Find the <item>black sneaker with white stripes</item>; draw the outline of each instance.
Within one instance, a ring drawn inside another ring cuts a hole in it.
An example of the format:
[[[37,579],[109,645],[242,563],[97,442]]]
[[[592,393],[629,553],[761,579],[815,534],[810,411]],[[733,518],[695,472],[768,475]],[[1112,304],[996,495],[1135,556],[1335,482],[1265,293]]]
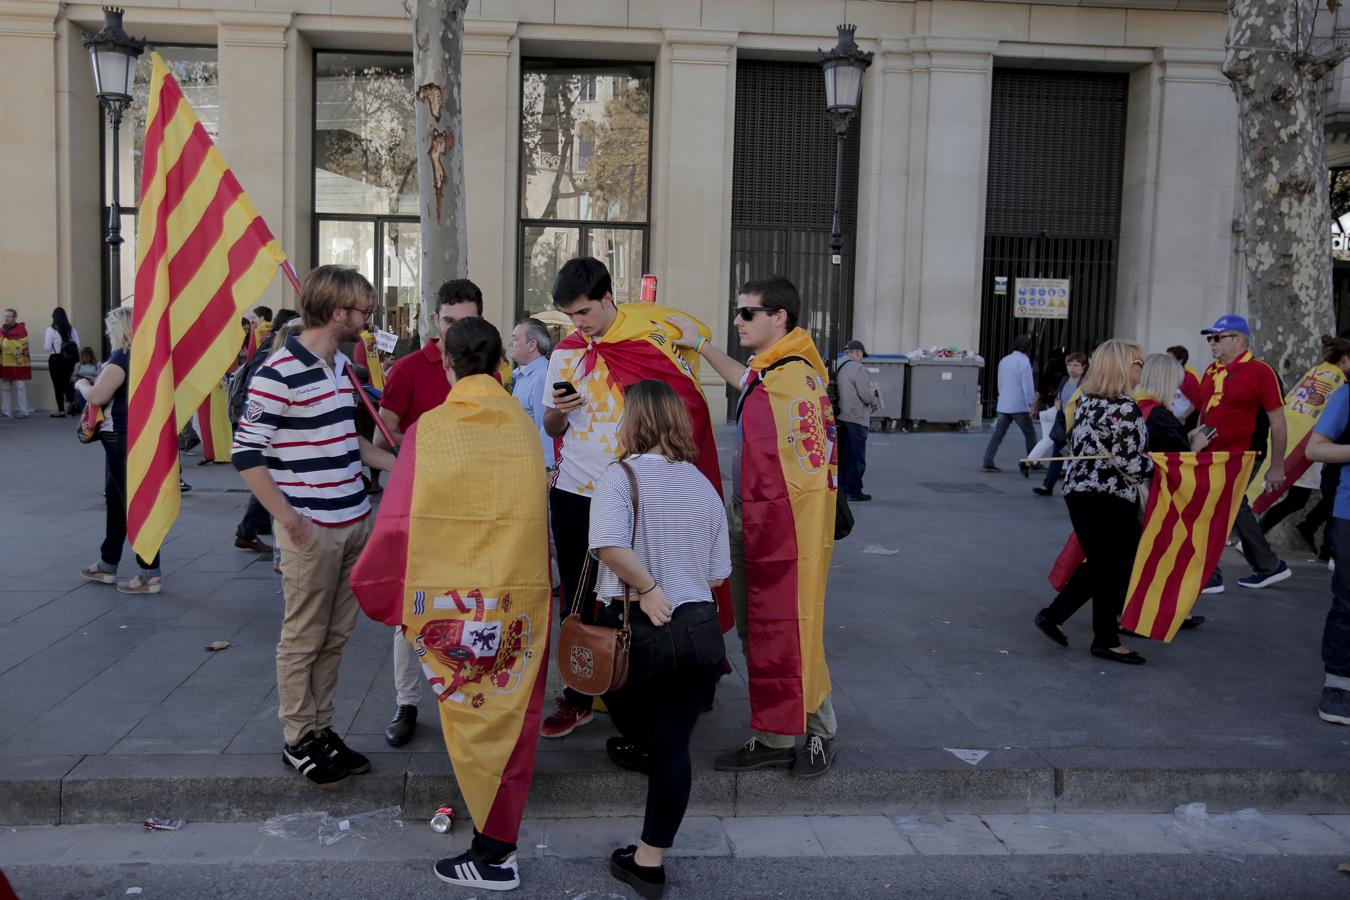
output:
[[[512,890],[520,885],[519,871],[516,852],[511,852],[499,863],[490,863],[478,858],[471,849],[455,857],[438,860],[433,869],[438,879],[447,883],[484,890],[503,891]]]
[[[334,767],[345,769],[353,774],[363,774],[369,772],[371,767],[369,759],[364,755],[351,749],[329,728],[325,728],[318,733],[317,742],[327,756]]]
[[[283,763],[297,771],[318,787],[326,789],[336,788],[347,782],[351,776],[350,771],[335,764],[323,745],[313,733],[307,733],[295,746],[283,745]]]

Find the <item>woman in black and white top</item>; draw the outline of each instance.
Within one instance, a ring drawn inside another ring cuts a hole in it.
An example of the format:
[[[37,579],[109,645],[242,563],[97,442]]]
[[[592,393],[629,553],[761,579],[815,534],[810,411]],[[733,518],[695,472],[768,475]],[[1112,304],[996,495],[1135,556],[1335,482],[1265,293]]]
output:
[[[606,605],[598,621],[613,626],[620,624],[625,584],[630,591],[632,640],[627,685],[605,697],[613,721],[623,737],[608,740],[606,750],[615,764],[649,774],[642,843],[618,849],[611,855],[610,872],[645,897],[661,897],[665,882],[663,860],[679,828],[688,802],[692,776],[688,744],[703,703],[726,659],[723,637],[711,591],[732,573],[725,511],[714,487],[694,465],[697,452],[688,415],[674,390],[661,381],[643,380],[628,387],[618,436],[627,455],[608,468],[591,502],[589,546],[600,562],[595,595]],[[638,487],[637,529],[633,539],[633,504],[626,464],[635,475]]]
[[[46,330],[44,337],[44,349],[48,355],[48,367],[54,390],[57,408],[51,415],[55,417],[64,417],[66,402],[75,403],[74,391],[71,381],[72,374],[79,357],[79,336],[63,308],[57,306],[52,315],[52,324]]]
[[[1068,645],[1061,626],[1091,596],[1093,603],[1092,656],[1130,664],[1143,664],[1145,658],[1119,643],[1116,622],[1122,610],[1140,534],[1138,510],[1139,485],[1148,483],[1154,465],[1147,455],[1148,435],[1143,416],[1131,394],[1141,378],[1143,350],[1134,341],[1110,340],[1097,347],[1081,387],[1082,399],[1077,408],[1068,446],[1069,456],[1105,458],[1071,461],[1063,490],[1074,530],[1086,558],[1088,586],[1072,584],[1034,617],[1036,626],[1059,644]]]

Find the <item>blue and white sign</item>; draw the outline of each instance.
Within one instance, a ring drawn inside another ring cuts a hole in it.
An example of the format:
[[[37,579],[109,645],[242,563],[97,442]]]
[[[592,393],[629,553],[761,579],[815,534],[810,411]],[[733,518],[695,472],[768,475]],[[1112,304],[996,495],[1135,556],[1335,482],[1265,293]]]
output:
[[[1014,318],[1053,318],[1066,319],[1068,315],[1070,294],[1070,283],[1068,279],[1026,278],[1018,278],[1016,282]]]

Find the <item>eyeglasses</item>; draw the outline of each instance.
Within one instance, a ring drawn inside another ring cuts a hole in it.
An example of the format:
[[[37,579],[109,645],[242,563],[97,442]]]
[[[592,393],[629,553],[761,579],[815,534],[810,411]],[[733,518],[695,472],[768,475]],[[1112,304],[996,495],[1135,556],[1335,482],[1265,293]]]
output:
[[[364,317],[370,317],[373,313],[375,307],[364,307],[348,306],[343,309],[350,311],[355,311],[360,313]]]
[[[751,322],[757,313],[762,313],[774,314],[780,310],[766,307],[746,306],[737,307],[737,314],[742,321],[747,322]]]
[[[1224,339],[1235,337],[1237,336],[1237,332],[1222,332],[1224,333],[1206,335],[1206,340],[1210,343],[1216,343]]]

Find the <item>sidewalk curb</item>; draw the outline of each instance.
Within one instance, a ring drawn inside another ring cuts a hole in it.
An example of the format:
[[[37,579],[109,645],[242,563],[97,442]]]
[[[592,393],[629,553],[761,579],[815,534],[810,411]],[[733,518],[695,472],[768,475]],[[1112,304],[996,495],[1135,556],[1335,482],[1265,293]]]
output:
[[[1009,760],[972,767],[953,758],[949,765],[932,751],[915,751],[913,765],[890,768],[852,768],[842,764],[817,782],[794,779],[781,769],[736,774],[713,771],[710,758],[696,757],[689,816],[867,815],[936,808],[950,814],[1024,814],[1032,811],[1170,813],[1180,803],[1204,802],[1215,812],[1255,806],[1265,813],[1350,814],[1350,763],[1277,766],[1151,765],[1137,758],[1133,765],[1094,764],[1065,766],[1029,763],[1030,751],[1012,751]],[[149,816],[177,817],[199,822],[257,821],[274,815],[306,811],[357,812],[398,805],[410,819],[429,817],[436,807],[447,802],[466,814],[446,756],[439,753],[371,753],[373,770],[332,791],[315,790],[272,755],[118,756],[0,758],[0,825],[135,823]],[[637,774],[615,770],[601,753],[541,753],[526,810],[527,818],[638,816],[645,802],[645,780]]]

